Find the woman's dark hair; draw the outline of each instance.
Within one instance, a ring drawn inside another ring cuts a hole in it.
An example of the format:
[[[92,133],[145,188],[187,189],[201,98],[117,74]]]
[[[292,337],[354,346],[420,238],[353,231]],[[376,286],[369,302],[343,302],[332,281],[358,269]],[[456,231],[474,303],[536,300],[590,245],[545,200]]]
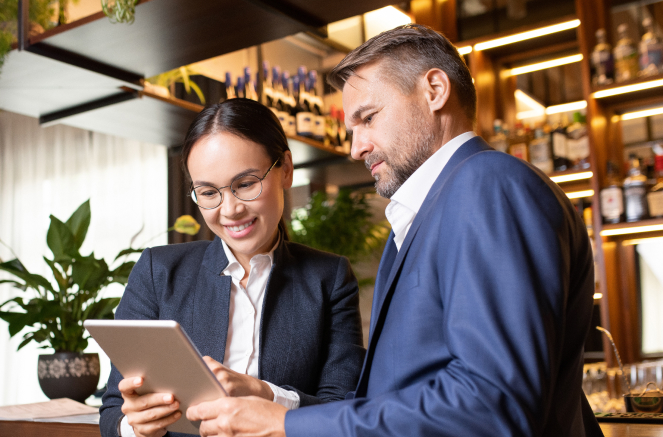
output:
[[[279,160],[276,167],[281,167],[284,161],[285,153],[290,150],[288,144],[287,139],[279,120],[272,111],[265,106],[253,100],[241,98],[235,98],[207,107],[197,115],[188,130],[182,148],[182,167],[189,180],[191,179],[187,164],[188,158],[194,145],[203,138],[222,132],[229,133],[256,143],[262,146],[272,162]],[[279,223],[279,229],[284,239],[288,240],[287,228],[283,216]]]

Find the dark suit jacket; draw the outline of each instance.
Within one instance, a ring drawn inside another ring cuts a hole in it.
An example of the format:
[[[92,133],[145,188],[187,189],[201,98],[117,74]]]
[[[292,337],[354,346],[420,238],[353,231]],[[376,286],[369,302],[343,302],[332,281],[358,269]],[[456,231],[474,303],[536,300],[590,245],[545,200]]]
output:
[[[593,258],[585,225],[563,192],[543,174],[525,162],[492,149],[478,136],[459,148],[434,183],[414,221],[399,252],[391,240],[381,260],[374,298],[369,345],[355,398],[333,404],[291,411],[286,414],[287,437],[304,436],[575,436],[602,435],[581,389],[584,341],[589,328],[594,289]]]
[[[301,406],[343,399],[347,392],[355,388],[364,354],[358,299],[357,283],[346,258],[315,250],[290,242],[283,242],[277,247],[264,299],[260,333],[259,378],[299,394]],[[116,319],[150,319],[173,320],[179,322],[202,354],[222,362],[225,355],[231,283],[231,276],[220,276],[228,263],[220,238],[212,242],[204,241],[146,249],[135,266],[115,315]],[[117,425],[122,416],[121,407],[123,401],[117,387],[122,377],[113,365],[101,411],[100,426],[104,437],[117,436]]]

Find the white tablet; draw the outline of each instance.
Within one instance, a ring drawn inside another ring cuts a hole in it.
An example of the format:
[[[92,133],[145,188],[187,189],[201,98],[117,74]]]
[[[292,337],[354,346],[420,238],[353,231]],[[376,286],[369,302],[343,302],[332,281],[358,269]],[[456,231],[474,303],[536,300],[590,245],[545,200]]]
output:
[[[140,376],[144,378],[143,386],[136,391],[140,394],[153,393],[172,393],[179,402],[182,416],[178,421],[168,427],[169,431],[193,434],[198,434],[199,422],[190,422],[185,416],[189,406],[227,396],[226,392],[203,360],[198,350],[178,323],[174,321],[158,320],[85,320],[84,326],[108,356],[124,378]]]

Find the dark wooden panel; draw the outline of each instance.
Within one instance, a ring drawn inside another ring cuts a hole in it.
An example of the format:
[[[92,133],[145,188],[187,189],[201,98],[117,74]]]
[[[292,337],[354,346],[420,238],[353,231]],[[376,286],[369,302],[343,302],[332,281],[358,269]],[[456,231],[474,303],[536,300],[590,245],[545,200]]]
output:
[[[278,1],[272,0],[261,0],[267,3],[278,3],[291,4],[301,9],[318,18],[325,23],[329,23],[364,13],[394,4],[394,1],[384,0],[363,0],[359,1],[353,0],[337,0],[333,1],[327,0],[282,0]]]
[[[15,437],[41,437],[45,436],[54,437],[101,437],[99,426],[94,424],[74,424],[66,423],[44,422],[3,421],[0,421],[0,436]]]

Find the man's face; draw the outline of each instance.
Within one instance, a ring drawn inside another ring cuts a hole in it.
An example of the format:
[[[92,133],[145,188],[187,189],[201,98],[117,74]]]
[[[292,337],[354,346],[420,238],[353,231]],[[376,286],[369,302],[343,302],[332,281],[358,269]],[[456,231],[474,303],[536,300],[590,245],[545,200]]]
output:
[[[405,95],[392,81],[380,74],[379,62],[359,68],[347,81],[343,89],[343,105],[346,115],[345,123],[348,129],[352,130],[353,140],[351,155],[354,159],[363,160],[376,181],[376,192],[386,198],[390,198],[421,164],[433,154],[436,149],[436,139],[442,132],[436,132],[434,121],[428,109],[421,84],[409,95]]]

